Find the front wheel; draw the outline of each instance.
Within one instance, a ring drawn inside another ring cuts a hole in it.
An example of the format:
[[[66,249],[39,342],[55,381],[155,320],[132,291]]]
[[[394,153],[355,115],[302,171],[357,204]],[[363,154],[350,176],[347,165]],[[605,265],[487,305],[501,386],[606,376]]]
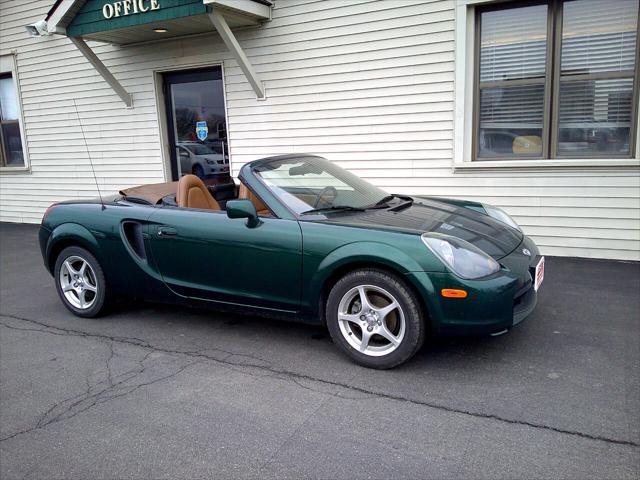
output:
[[[334,343],[355,362],[370,368],[385,369],[394,367],[406,361],[414,355],[423,344],[426,330],[419,302],[415,295],[401,278],[381,270],[373,269],[362,269],[351,272],[338,281],[330,291],[326,305],[326,313],[327,325]]]
[[[104,312],[107,306],[107,286],[103,271],[97,259],[88,251],[80,247],[72,246],[64,249],[57,257],[54,273],[57,291],[65,307],[77,316],[90,318],[98,316]]]

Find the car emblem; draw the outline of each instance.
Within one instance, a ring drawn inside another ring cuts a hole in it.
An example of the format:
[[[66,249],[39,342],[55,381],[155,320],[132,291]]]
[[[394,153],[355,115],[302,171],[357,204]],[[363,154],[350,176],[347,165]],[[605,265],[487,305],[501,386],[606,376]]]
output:
[[[527,248],[523,248],[522,251],[522,253],[526,256],[530,257],[531,256],[531,252]]]

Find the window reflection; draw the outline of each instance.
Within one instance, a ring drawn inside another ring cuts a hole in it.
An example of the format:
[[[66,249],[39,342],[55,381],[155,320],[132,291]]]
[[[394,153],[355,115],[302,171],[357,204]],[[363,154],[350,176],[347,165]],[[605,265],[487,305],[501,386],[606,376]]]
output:
[[[23,148],[19,120],[18,100],[13,77],[11,73],[0,74],[0,167],[21,167],[25,165],[24,153]]]
[[[193,72],[177,72],[169,75],[170,89],[170,107],[172,111],[170,117],[175,152],[176,172],[178,177],[188,174],[193,174],[204,180],[215,180],[229,175],[229,159],[226,132],[226,122],[222,80],[219,70]]]

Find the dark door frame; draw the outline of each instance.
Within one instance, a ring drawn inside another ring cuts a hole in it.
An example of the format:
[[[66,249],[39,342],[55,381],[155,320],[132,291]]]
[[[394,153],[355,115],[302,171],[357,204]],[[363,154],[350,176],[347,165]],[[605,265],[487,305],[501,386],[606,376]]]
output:
[[[165,117],[167,134],[169,143],[169,158],[170,164],[171,180],[178,180],[178,172],[177,165],[178,159],[176,155],[176,142],[174,126],[174,117],[173,106],[171,101],[170,86],[176,84],[187,83],[199,81],[216,80],[223,80],[222,65],[203,68],[190,69],[161,72],[162,90],[164,98]],[[224,98],[224,85],[223,87],[223,100],[226,106],[226,98]],[[226,107],[225,109],[225,123],[226,121]]]

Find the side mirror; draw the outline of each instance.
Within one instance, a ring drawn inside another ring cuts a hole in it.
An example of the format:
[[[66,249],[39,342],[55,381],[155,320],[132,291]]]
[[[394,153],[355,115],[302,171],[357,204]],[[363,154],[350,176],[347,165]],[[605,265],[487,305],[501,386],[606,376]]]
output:
[[[260,221],[257,214],[254,204],[248,199],[242,199],[238,200],[231,200],[226,203],[226,210],[228,218],[232,219],[241,218],[247,218],[247,225],[249,228],[253,228],[259,225]]]

